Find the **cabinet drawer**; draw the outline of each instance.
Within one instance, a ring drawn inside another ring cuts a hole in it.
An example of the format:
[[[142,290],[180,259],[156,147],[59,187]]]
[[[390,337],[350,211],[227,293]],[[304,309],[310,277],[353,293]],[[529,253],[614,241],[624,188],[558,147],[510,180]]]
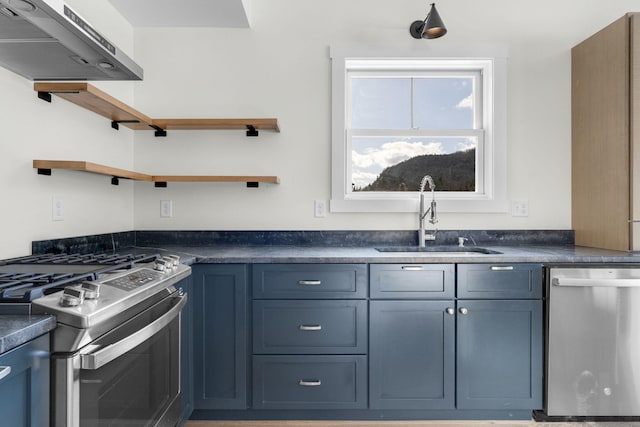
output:
[[[253,356],[253,409],[364,409],[367,405],[367,356]]]
[[[336,264],[259,264],[253,266],[253,297],[259,299],[329,299],[366,298],[367,271],[366,265]]]
[[[457,298],[490,299],[502,298],[511,299],[537,299],[542,297],[542,266],[538,264],[458,264],[457,269]]]
[[[367,302],[362,300],[324,301],[258,300],[253,302],[253,353],[261,354],[365,354],[367,347]]]
[[[370,269],[370,298],[385,299],[431,299],[454,298],[454,264],[371,264]]]

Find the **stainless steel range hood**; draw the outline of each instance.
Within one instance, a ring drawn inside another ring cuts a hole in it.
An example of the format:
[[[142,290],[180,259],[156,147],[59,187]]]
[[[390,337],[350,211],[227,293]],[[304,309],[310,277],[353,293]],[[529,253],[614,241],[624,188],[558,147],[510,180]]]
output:
[[[0,0],[0,65],[31,80],[143,80],[143,69],[110,42],[61,0]]]

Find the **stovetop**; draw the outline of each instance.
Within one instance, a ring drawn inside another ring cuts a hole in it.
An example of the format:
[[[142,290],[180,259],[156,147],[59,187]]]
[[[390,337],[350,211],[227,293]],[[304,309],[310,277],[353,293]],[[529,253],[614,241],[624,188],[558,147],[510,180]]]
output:
[[[146,254],[113,253],[109,254],[51,254],[35,255],[8,259],[0,262],[0,303],[13,302],[29,302],[65,288],[86,281],[95,281],[106,273],[131,269],[138,265],[152,263],[161,258],[159,254]]]

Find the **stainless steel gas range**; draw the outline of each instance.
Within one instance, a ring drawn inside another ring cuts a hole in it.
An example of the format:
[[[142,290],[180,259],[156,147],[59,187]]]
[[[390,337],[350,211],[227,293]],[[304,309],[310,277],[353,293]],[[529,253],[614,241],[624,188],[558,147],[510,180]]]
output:
[[[192,273],[190,267],[181,264],[176,256],[117,254],[75,255],[41,255],[6,260],[0,266],[0,309],[6,311],[56,315],[58,325],[51,335],[51,424],[56,427],[105,426],[176,426],[180,421],[180,313],[187,300],[187,295],[174,286]]]

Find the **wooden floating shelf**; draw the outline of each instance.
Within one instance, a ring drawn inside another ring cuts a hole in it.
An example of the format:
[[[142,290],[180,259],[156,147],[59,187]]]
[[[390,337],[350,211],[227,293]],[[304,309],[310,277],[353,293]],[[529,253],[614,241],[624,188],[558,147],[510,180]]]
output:
[[[277,118],[225,119],[153,119],[145,115],[95,87],[87,83],[79,82],[39,82],[34,84],[34,88],[40,98],[50,102],[52,94],[57,96],[111,120],[112,127],[118,130],[119,124],[134,130],[155,130],[157,136],[166,136],[166,130],[220,130],[229,129],[233,130],[242,129],[247,130],[247,136],[258,136],[258,130],[268,130],[276,132],[280,132]]]
[[[280,132],[277,119],[273,118],[263,118],[261,119],[154,119],[152,123],[162,129],[171,130],[224,130],[228,129],[233,130],[244,130],[251,126],[258,130],[271,130],[276,132]]]
[[[258,182],[279,184],[281,180],[276,176],[154,176],[152,177],[154,182]]]
[[[33,168],[37,169],[39,174],[46,175],[51,175],[52,169],[60,169],[73,170],[104,175],[112,177],[112,184],[117,185],[120,178],[142,181],[154,182],[157,187],[165,187],[167,182],[246,182],[248,187],[258,187],[258,183],[264,183],[279,184],[281,180],[276,176],[215,176],[153,175],[145,174],[111,167],[84,161],[48,160],[33,160]]]
[[[34,90],[38,92],[39,97],[45,99],[47,94],[49,94],[48,100],[50,101],[50,93],[102,116],[114,122],[135,130],[152,130],[152,119],[104,92],[89,84],[85,83],[69,82],[44,82],[42,83],[34,83]]]

